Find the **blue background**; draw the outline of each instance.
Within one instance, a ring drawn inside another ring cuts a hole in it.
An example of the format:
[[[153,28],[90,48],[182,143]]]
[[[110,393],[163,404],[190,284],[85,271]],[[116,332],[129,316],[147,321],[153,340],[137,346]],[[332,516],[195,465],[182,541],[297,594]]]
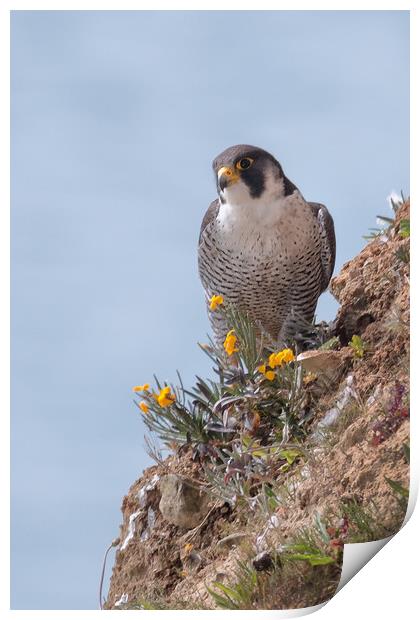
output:
[[[151,380],[153,371],[162,379],[173,380],[177,367],[188,385],[196,374],[208,374],[208,362],[196,345],[209,330],[196,264],[196,244],[202,215],[215,194],[210,160],[228,145],[245,142],[271,150],[307,199],[325,202],[335,219],[338,247],[336,271],[364,245],[363,235],[376,224],[376,214],[392,215],[385,199],[392,189],[409,193],[409,12],[41,12],[21,11],[12,13],[12,339],[12,609],[95,609],[102,554],[119,529],[121,497],[150,461],[144,450],[144,429],[132,401],[131,386]],[[328,293],[319,302],[318,319],[332,319],[337,305]]]

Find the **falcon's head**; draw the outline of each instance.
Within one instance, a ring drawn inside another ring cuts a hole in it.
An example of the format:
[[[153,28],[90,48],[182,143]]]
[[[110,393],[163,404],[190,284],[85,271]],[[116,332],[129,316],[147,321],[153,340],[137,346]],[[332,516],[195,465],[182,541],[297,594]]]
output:
[[[281,165],[270,153],[258,147],[247,145],[237,145],[228,148],[215,158],[213,162],[213,167],[216,177],[218,193],[221,203],[238,204],[251,203],[259,199],[271,201],[281,198],[292,193],[296,188],[284,175]]]

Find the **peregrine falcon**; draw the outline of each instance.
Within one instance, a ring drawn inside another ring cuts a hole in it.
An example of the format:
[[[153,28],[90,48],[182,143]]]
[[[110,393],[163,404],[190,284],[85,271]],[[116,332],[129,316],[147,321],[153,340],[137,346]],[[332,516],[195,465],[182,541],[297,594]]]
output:
[[[306,201],[296,186],[286,177],[280,164],[271,154],[260,148],[248,145],[237,145],[227,149],[214,159],[213,168],[216,177],[218,198],[211,203],[202,221],[199,240],[198,259],[200,277],[207,296],[222,295],[224,300],[250,316],[261,331],[267,333],[275,343],[286,342],[295,336],[301,319],[312,321],[319,296],[328,286],[335,264],[335,235],[332,217],[324,205]],[[222,342],[229,328],[222,312],[210,312],[210,318],[217,342]]]

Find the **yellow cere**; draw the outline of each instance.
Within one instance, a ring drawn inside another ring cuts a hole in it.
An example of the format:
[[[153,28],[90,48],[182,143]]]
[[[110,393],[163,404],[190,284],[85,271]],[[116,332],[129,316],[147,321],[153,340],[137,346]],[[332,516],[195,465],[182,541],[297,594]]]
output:
[[[171,388],[168,386],[160,390],[160,391],[159,395],[155,395],[155,397],[159,405],[164,408],[169,406],[173,404],[175,402],[176,398],[171,392]]]
[[[150,385],[146,383],[147,384],[141,385],[139,385],[132,388],[134,392],[140,392],[149,390],[150,386]]]
[[[224,299],[222,295],[213,295],[209,301],[209,305],[210,311],[215,311],[218,306],[223,304],[224,300]]]
[[[228,180],[228,184],[231,185],[239,181],[240,177],[239,173],[235,170],[231,168],[226,166],[222,166],[218,171],[218,179],[220,179],[224,177]]]
[[[146,402],[141,402],[139,405],[140,409],[145,413],[148,413],[149,409],[149,407]]]
[[[227,354],[230,356],[235,352],[239,351],[239,348],[237,346],[237,339],[234,333],[234,330],[230,330],[225,339],[224,344],[224,348]]]
[[[218,171],[218,176],[219,178],[223,175],[230,177],[234,176],[235,174],[233,170],[229,167],[225,166],[222,166]]]

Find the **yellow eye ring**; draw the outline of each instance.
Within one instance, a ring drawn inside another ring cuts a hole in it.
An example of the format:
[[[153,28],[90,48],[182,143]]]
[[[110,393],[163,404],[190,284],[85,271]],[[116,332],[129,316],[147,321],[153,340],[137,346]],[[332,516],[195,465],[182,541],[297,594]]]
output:
[[[245,170],[249,168],[252,164],[254,160],[253,159],[249,157],[244,157],[246,158],[242,158],[237,162],[236,163],[235,167],[240,170]]]

